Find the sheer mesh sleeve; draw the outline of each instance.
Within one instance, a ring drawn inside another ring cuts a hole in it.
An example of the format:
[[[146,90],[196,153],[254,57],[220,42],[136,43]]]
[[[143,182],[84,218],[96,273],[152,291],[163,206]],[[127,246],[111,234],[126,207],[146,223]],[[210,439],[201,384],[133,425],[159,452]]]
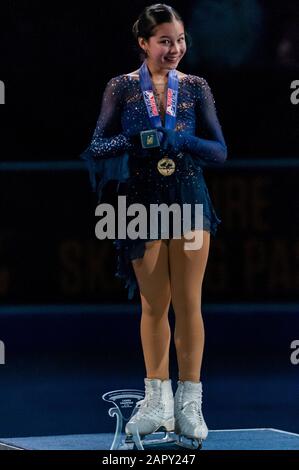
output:
[[[103,94],[101,109],[89,149],[93,153],[94,157],[101,158],[116,156],[131,148],[130,138],[121,133],[120,118],[122,94],[122,90],[120,80],[118,77],[113,77],[108,83]]]
[[[93,191],[98,193],[98,202],[100,202],[104,186],[111,180],[119,181],[118,183],[126,181],[130,177],[129,166],[129,155],[126,151],[131,149],[132,145],[130,137],[121,132],[121,114],[123,90],[121,77],[113,77],[107,84],[103,94],[100,112],[90,145],[86,149],[79,157],[86,162]]]
[[[203,78],[199,76],[199,82],[197,86],[197,109],[196,113],[198,118],[199,132],[208,138],[202,138],[192,135],[186,135],[184,147],[188,151],[194,156],[199,158],[205,162],[223,163],[227,157],[227,149],[219,121],[217,117],[215,103],[213,95],[207,81]]]

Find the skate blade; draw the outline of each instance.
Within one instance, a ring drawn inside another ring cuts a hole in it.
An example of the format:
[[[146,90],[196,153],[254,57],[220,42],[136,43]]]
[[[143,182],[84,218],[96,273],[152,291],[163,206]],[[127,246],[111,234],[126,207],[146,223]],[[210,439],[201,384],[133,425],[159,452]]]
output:
[[[192,438],[181,435],[179,435],[176,441],[176,444],[182,447],[191,449],[196,450],[201,450],[202,446],[202,440],[200,439]]]
[[[163,428],[159,428],[158,430],[150,434],[142,436],[142,439],[139,433],[137,428],[133,435],[127,435],[125,441],[125,445],[127,445],[129,449],[136,448],[139,450],[144,450],[144,448],[153,447],[158,447],[163,446],[166,444],[172,444],[176,442],[176,437],[170,434],[170,431],[163,430]],[[165,435],[162,438],[161,435]]]

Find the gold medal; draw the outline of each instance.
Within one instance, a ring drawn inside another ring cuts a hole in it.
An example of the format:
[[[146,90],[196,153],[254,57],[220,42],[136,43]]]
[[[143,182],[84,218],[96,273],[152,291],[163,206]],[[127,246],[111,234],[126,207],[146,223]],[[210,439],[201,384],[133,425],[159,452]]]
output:
[[[166,156],[165,156],[160,160],[158,161],[157,168],[161,175],[162,174],[164,176],[168,176],[174,173],[175,169],[175,162],[170,158]]]

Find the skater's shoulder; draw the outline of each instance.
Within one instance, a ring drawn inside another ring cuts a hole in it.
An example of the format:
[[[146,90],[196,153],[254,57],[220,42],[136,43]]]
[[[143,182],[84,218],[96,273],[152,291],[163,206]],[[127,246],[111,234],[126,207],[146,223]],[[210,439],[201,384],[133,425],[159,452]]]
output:
[[[124,74],[123,74],[125,78],[137,80],[139,80],[139,71],[138,69],[136,70],[135,71]]]
[[[139,80],[139,69],[136,70],[131,72],[130,72],[126,74],[123,74],[124,77],[135,80]],[[189,77],[189,75],[177,70],[178,79],[181,80],[187,77]]]

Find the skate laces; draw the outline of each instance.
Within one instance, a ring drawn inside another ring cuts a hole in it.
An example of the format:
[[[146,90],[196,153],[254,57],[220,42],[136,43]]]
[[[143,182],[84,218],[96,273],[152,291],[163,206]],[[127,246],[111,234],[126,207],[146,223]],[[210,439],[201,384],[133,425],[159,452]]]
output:
[[[196,401],[187,401],[189,402],[185,402],[182,411],[195,425],[198,419],[199,419],[201,424],[203,424],[203,418],[201,408],[198,402]]]
[[[200,420],[200,424],[203,424],[203,419],[201,407],[202,405],[202,392],[200,395],[193,393],[193,394],[189,392],[188,396],[189,394],[188,400],[184,400],[183,402],[183,406],[182,411],[195,425],[198,419]]]
[[[148,392],[145,397],[145,398],[137,402],[136,404],[138,408],[147,407],[148,407],[152,404],[155,404],[159,402],[158,396],[154,397],[155,394],[152,392]]]
[[[136,407],[138,410],[135,416],[135,419],[139,419],[142,415],[142,411],[147,410],[151,410],[149,409],[153,407],[155,408],[160,402],[159,395],[152,390],[146,390],[146,394],[144,399],[141,400],[136,403]]]

